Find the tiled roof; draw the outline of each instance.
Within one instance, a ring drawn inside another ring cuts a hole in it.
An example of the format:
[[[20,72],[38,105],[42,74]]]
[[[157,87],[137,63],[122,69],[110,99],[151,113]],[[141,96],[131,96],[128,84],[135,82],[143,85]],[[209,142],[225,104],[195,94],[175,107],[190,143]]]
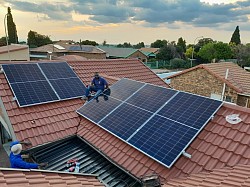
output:
[[[79,61],[88,60],[86,59],[88,58],[77,55],[66,55],[62,56],[56,57],[56,61],[57,60],[70,61],[68,60],[73,61]]]
[[[13,44],[6,46],[4,46],[0,47],[0,54],[3,53],[7,53],[8,51],[12,52],[13,51],[17,51],[25,49],[28,49],[28,45]]]
[[[227,187],[231,186],[238,187],[249,187],[250,185],[250,165],[238,165],[231,168],[228,167],[220,169],[215,169],[211,172],[202,172],[198,174],[192,174],[188,177],[183,179],[175,179],[171,180],[164,185],[163,187]]]
[[[155,53],[156,54],[159,50],[159,48],[140,48],[140,50],[144,52]]]
[[[77,114],[75,111],[83,105],[84,101],[80,99],[75,99],[28,107],[20,108],[14,100],[13,102],[13,95],[5,77],[4,74],[0,74],[0,95],[11,123],[17,139],[21,141],[25,140],[31,142],[33,146],[50,142],[75,134],[81,118]],[[119,78],[126,77],[140,81],[148,82],[154,84],[168,87],[166,83],[162,80],[142,63],[138,60],[126,59],[128,60],[99,60],[73,61],[69,63],[74,69],[78,76],[83,80],[85,84],[89,84],[93,76],[94,72],[99,71],[100,74],[105,73],[105,75],[117,77]],[[3,63],[13,63],[11,62],[0,62]],[[111,83],[116,82],[114,79]]]
[[[175,77],[194,70],[198,68],[203,68],[216,77],[227,84],[227,85],[235,90],[240,93],[246,94],[250,94],[250,72],[247,71],[242,68],[236,64],[231,62],[219,62],[221,63],[216,63],[202,64],[189,69],[185,70],[180,73],[175,74],[171,76],[167,77],[167,79],[173,78]],[[226,72],[228,68],[229,72],[228,77],[229,78],[225,79]]]
[[[99,149],[117,163],[136,176],[139,177],[146,174],[155,173],[161,176],[161,181],[165,182],[170,179],[174,178],[187,176],[193,173],[206,172],[225,167],[232,167],[238,164],[250,164],[250,109],[245,108],[234,105],[224,104],[214,117],[212,121],[210,121],[198,136],[190,145],[186,152],[192,155],[191,159],[181,156],[173,166],[169,169],[151,159],[135,149],[99,127],[86,119],[82,119],[77,133]],[[243,121],[236,125],[229,124],[226,120],[226,116],[232,114],[239,114],[239,116]]]
[[[120,48],[116,47],[102,46],[98,46],[98,48],[99,48],[107,53],[107,55],[114,57],[125,58],[129,57],[129,56],[139,50],[131,48]]]
[[[96,176],[92,175],[74,174],[62,172],[51,172],[43,170],[28,170],[10,169],[0,168],[0,186],[3,187],[18,187],[23,186],[21,187],[29,186],[50,187],[56,186],[57,187],[64,187],[68,186],[73,187],[104,187],[104,186],[101,182],[97,180]]]

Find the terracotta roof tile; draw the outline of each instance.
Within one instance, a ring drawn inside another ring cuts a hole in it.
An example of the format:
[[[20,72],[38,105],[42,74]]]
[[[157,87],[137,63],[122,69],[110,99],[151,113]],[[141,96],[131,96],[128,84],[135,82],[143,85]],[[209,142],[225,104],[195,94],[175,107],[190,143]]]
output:
[[[82,119],[77,133],[114,160],[118,164],[127,169],[137,177],[154,172],[157,172],[163,181],[167,181],[172,178],[178,177],[179,178],[201,172],[207,172],[227,166],[232,167],[238,164],[250,164],[250,153],[249,149],[250,133],[248,129],[249,124],[245,122],[249,117],[245,117],[241,123],[234,125],[228,123],[225,119],[227,115],[235,113],[240,114],[240,117],[245,116],[250,114],[250,109],[246,109],[235,105],[224,104],[212,120],[208,123],[204,129],[193,142],[187,150],[188,153],[192,155],[191,159],[181,156],[173,166],[169,169],[154,161],[140,152],[120,140],[86,119]],[[110,142],[110,138],[113,140]],[[93,142],[99,142],[96,144]]]
[[[42,170],[28,170],[8,169],[0,168],[0,181],[1,187],[4,186],[9,186],[13,187],[22,186],[33,186],[50,187],[57,186],[55,187],[61,186],[65,187],[66,186],[70,186],[75,187],[79,186],[94,187],[99,187],[104,186],[101,182],[100,183],[96,177],[97,176],[85,175],[81,174],[61,173],[53,172],[49,172]]]

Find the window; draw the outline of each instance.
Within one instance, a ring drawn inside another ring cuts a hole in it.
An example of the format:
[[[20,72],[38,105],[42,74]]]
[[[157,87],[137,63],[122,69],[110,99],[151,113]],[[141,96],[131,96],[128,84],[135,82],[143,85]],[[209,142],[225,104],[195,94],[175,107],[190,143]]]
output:
[[[212,92],[210,98],[217,100],[221,100],[221,95],[213,93]]]
[[[232,102],[232,97],[230,96],[225,96],[225,101],[228,102]]]

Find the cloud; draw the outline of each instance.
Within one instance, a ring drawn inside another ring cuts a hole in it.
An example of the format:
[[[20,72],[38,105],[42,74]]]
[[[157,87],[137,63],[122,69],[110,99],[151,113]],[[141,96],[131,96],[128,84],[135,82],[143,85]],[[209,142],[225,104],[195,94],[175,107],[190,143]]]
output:
[[[235,24],[244,23],[249,23],[250,0],[240,1],[241,0],[228,4],[212,4],[201,2],[198,0],[140,0],[69,0],[62,2],[57,2],[59,3],[37,1],[34,3],[30,0],[19,1],[15,0],[4,0],[11,4],[12,9],[23,11],[36,13],[43,16],[39,16],[39,20],[49,20],[72,21],[72,12],[82,15],[89,15],[87,19],[78,22],[82,24],[83,22],[98,25],[103,25],[109,23],[132,23],[134,24],[143,22],[146,27],[151,26],[164,26],[170,28],[178,28],[176,22],[197,27],[220,27],[229,23]],[[77,25],[77,20],[73,22]]]

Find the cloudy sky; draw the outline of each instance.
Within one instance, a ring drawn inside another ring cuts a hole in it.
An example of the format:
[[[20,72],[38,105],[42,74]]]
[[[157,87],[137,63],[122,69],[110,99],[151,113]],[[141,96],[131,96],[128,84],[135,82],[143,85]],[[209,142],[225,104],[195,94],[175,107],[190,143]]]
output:
[[[164,39],[170,41],[177,41],[181,36],[188,43],[194,43],[196,38],[202,36],[211,38],[218,41],[229,42],[234,31],[237,25],[239,26],[242,43],[250,43],[250,0],[57,0],[53,1],[35,0],[0,0],[0,17],[3,23],[8,6],[11,7],[13,19],[17,27],[19,39],[26,41],[29,30],[35,31],[41,34],[50,36],[52,40],[71,39],[76,41],[83,40],[93,40],[101,44],[105,40],[109,44],[114,44],[128,42],[135,44],[142,42],[149,44],[159,39]],[[5,37],[4,28],[0,26],[0,37]]]

